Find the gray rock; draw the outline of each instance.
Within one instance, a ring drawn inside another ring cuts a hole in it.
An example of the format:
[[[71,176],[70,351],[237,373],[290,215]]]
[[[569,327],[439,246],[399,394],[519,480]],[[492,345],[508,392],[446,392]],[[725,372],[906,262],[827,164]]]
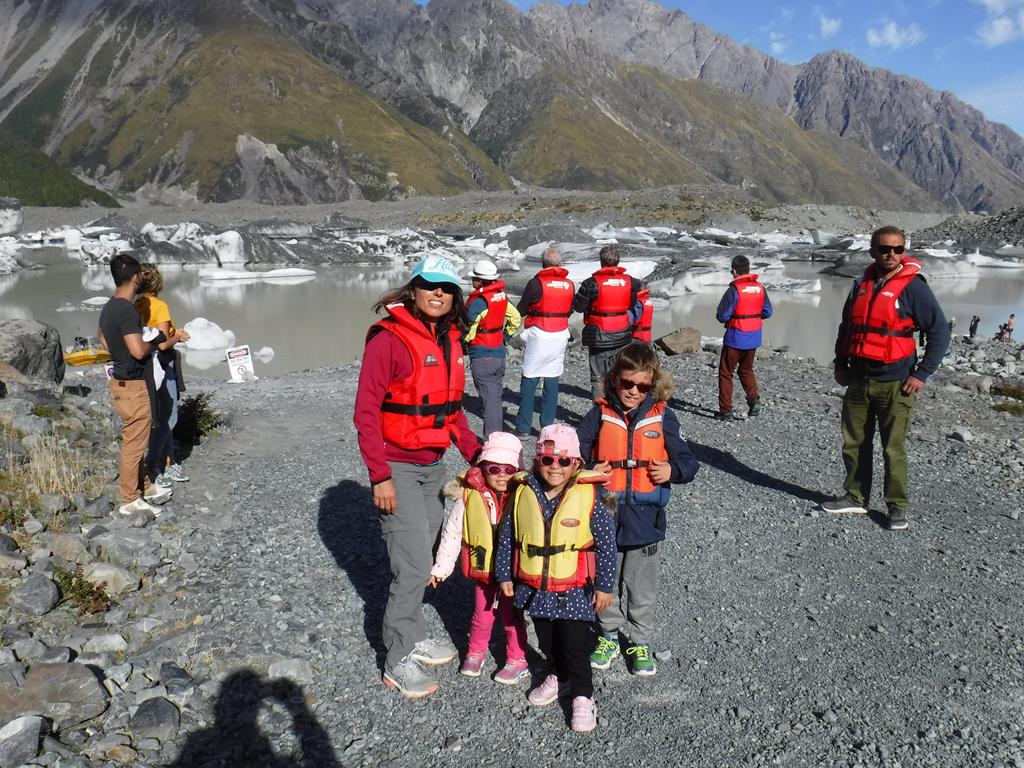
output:
[[[34,615],[41,616],[52,610],[59,600],[59,592],[53,581],[41,574],[32,574],[9,594],[8,600],[11,606],[24,612]]]
[[[0,768],[15,768],[24,764],[36,757],[43,728],[43,721],[41,717],[32,715],[16,718],[0,729]]]
[[[71,501],[65,497],[54,494],[46,494],[39,497],[40,508],[46,519],[50,519],[57,514],[72,511],[73,505]]]
[[[12,718],[23,712],[40,712],[54,721],[54,728],[58,731],[73,727],[102,713],[107,707],[108,695],[92,672],[83,665],[73,663],[69,664],[35,664],[30,667],[20,685],[0,675],[0,721]]]
[[[148,529],[125,529],[109,531],[93,538],[99,548],[101,556],[108,561],[124,567],[133,567],[146,563],[151,563],[157,559],[159,547],[154,541],[154,534]]]
[[[128,643],[121,634],[112,633],[94,636],[85,643],[83,648],[83,652],[92,654],[101,653],[125,653],[128,649]]]
[[[0,533],[0,552],[13,553],[18,551],[18,546],[14,539],[4,533]],[[3,502],[0,502],[0,512],[6,512],[10,506],[4,507]],[[9,506],[9,501],[7,503]]]
[[[45,525],[38,520],[31,516],[29,516],[23,521],[22,526],[28,535],[34,535],[40,533],[45,529]]]
[[[0,647],[0,666],[8,664],[15,663],[17,659],[12,649],[3,647]]]
[[[30,637],[19,640],[12,644],[12,649],[16,655],[18,660],[25,661],[42,657],[48,650],[46,645],[35,638]]]
[[[140,577],[131,571],[110,563],[95,562],[88,565],[83,569],[83,577],[95,586],[100,586],[106,595],[113,597],[137,590],[140,585]]]
[[[531,246],[545,242],[569,242],[580,243],[593,242],[593,238],[584,232],[579,227],[565,224],[545,224],[525,227],[512,231],[507,238],[510,249],[524,251]]]
[[[59,646],[47,650],[38,660],[43,663],[67,663],[71,661],[72,655],[72,650],[65,646]]]
[[[0,552],[0,571],[19,571],[25,568],[28,563],[27,558],[17,553],[5,552]]]
[[[39,377],[59,384],[64,376],[65,366],[61,342],[58,331],[51,326],[36,321],[18,318],[18,319],[0,321],[0,361],[7,363],[26,376]]]
[[[272,678],[284,678],[302,684],[306,684],[312,682],[314,678],[314,672],[310,663],[304,659],[288,659],[272,663],[269,667],[268,672],[268,676]]]
[[[180,714],[178,708],[165,698],[157,697],[143,702],[129,721],[129,728],[136,739],[149,738],[157,739],[162,742],[172,741],[177,735],[180,724]]]
[[[956,427],[948,436],[949,439],[965,443],[971,442],[973,439],[972,433],[968,430],[961,427]]]
[[[695,353],[701,351],[701,336],[700,331],[694,328],[686,327],[677,330],[657,340],[656,344],[669,355]]]
[[[91,562],[93,558],[87,547],[83,536],[70,533],[54,533],[50,532],[47,537],[48,544],[51,552],[70,563],[85,565]]]

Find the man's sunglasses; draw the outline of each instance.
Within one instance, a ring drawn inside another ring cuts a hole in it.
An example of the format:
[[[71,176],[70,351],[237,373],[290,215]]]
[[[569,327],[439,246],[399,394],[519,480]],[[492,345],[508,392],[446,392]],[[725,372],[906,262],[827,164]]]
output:
[[[648,383],[643,383],[620,377],[617,379],[619,388],[627,391],[636,388],[640,394],[646,394],[652,390],[654,384]]]
[[[429,292],[433,292],[439,289],[445,293],[453,296],[458,289],[453,283],[444,282],[432,282],[424,280],[421,278],[417,278],[413,283],[413,287],[424,290]]]
[[[886,254],[890,252],[900,255],[904,254],[906,249],[905,245],[889,245],[881,244],[876,246],[877,252],[882,255]]]
[[[573,463],[574,459],[567,457],[556,457],[548,455],[540,457],[540,461],[543,466],[552,466],[557,461],[558,465],[564,468],[568,467]]]
[[[505,474],[510,475],[514,474],[519,470],[515,466],[507,464],[486,463],[485,470],[488,474],[494,476],[501,474]]]

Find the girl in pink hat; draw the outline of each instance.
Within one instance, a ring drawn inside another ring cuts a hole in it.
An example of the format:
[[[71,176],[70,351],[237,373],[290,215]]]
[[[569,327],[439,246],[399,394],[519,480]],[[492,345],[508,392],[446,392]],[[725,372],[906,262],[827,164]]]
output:
[[[502,517],[509,482],[518,471],[521,463],[522,444],[515,435],[496,431],[487,438],[476,465],[447,485],[444,492],[456,501],[442,534],[429,584],[432,588],[452,574],[456,560],[460,559],[462,574],[475,582],[475,605],[470,627],[467,654],[459,672],[470,677],[480,677],[495,618],[500,616],[506,639],[505,665],[493,675],[496,682],[513,686],[529,675],[525,652],[527,642],[526,629],[522,611],[515,608],[510,597],[501,595],[494,577],[495,530]]]

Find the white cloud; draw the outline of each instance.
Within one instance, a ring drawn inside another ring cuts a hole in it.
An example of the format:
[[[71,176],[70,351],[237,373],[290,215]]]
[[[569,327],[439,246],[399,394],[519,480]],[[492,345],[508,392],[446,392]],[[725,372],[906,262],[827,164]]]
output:
[[[788,43],[783,33],[773,31],[769,33],[770,47],[771,53],[777,56],[782,54],[786,50]]]
[[[984,47],[993,48],[1019,40],[1024,39],[1024,8],[1018,10],[1016,14],[1006,13],[1008,4],[1020,5],[1024,0],[983,0],[989,12],[990,17],[976,29],[976,38]]]
[[[994,16],[1004,15],[1011,7],[1022,4],[1022,0],[973,0],[974,3],[983,6],[989,15]]]
[[[831,18],[819,12],[818,17],[822,39],[829,39],[838,33],[842,25],[842,20],[838,18]]]
[[[1009,74],[1005,77],[962,92],[957,94],[961,99],[982,111],[989,119],[1007,124],[1019,134],[1024,135],[1024,70]]]
[[[890,21],[880,27],[867,29],[867,41],[871,48],[887,47],[893,50],[911,47],[920,43],[925,40],[927,35],[916,22],[912,23],[904,28],[899,27],[895,22]]]

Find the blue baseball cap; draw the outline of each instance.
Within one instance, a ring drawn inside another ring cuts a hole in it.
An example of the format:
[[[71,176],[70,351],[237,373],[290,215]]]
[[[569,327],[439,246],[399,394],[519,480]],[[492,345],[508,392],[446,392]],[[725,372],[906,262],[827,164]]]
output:
[[[435,283],[449,283],[461,289],[460,275],[453,264],[442,256],[432,254],[426,256],[417,263],[412,272],[413,280],[418,277],[428,282]]]

